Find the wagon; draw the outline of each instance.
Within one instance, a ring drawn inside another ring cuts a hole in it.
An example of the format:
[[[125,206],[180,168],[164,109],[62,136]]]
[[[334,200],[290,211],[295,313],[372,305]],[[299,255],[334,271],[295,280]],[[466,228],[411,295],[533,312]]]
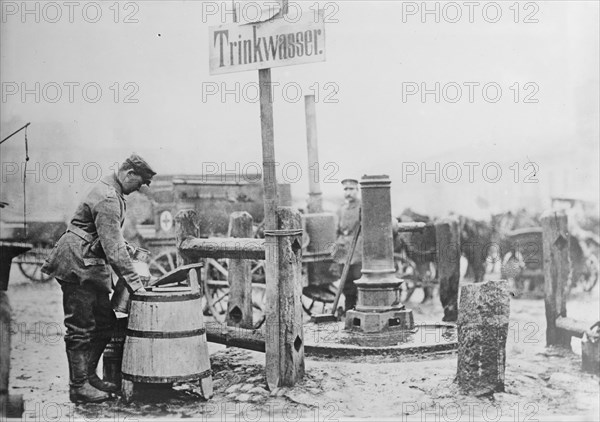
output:
[[[246,211],[252,216],[255,224],[255,234],[259,232],[258,227],[264,216],[262,175],[258,174],[212,174],[210,175],[159,175],[154,178],[150,187],[145,195],[137,193],[130,195],[128,202],[128,217],[124,229],[126,239],[131,242],[151,251],[150,272],[153,277],[158,278],[178,267],[174,219],[178,211],[186,209],[193,209],[198,213],[200,237],[227,237],[230,214],[236,211]],[[227,280],[227,259],[217,259],[207,258],[204,263],[202,280],[207,286],[209,291],[206,295],[205,312],[219,318],[225,318],[229,288]],[[261,314],[264,306],[265,287],[264,260],[251,261],[251,270],[253,285],[253,304],[256,315]],[[278,188],[280,205],[291,205],[291,190],[289,184],[280,184]]]
[[[51,251],[55,243],[66,229],[67,225],[65,221],[27,221],[26,229],[28,233],[25,233],[25,228],[22,221],[16,221],[2,221],[0,238],[16,241],[26,241],[33,246],[30,250],[14,258],[12,263],[17,265],[22,274],[30,280],[36,282],[43,283],[48,281],[52,278],[41,272],[41,268],[46,258]]]
[[[516,294],[532,294],[536,297],[543,297],[544,281],[542,227],[525,228],[509,232],[509,237],[511,249],[504,257],[502,266],[503,276],[514,279]],[[582,246],[582,241],[569,233],[569,253],[571,268],[571,274],[569,288],[577,286],[587,292],[591,291],[598,281],[598,263],[597,252],[585,253]]]
[[[600,245],[600,222],[598,204],[595,193],[583,193],[552,197],[552,207],[556,209],[565,209],[569,219],[569,231],[572,231],[570,238],[570,256],[573,267],[572,278],[572,285],[579,285],[587,292],[591,291],[598,282],[600,267],[599,259]]]
[[[544,281],[542,227],[527,227],[508,232],[507,237],[510,250],[504,255],[502,262],[502,272],[503,278],[514,280],[514,293],[518,296],[522,295],[539,297],[543,296]]]
[[[404,229],[399,232],[394,239],[394,262],[396,270],[396,277],[403,280],[401,302],[409,301],[416,289],[422,289],[424,293],[422,301],[424,302],[433,297],[433,291],[438,284],[436,264],[436,240],[434,224],[428,221],[417,221],[413,218],[404,218],[402,223],[425,223],[424,227],[416,231]],[[303,252],[303,263],[308,270],[304,282],[305,286],[303,290],[303,310],[310,315],[320,310],[323,315],[333,302],[339,287],[340,270],[331,271],[331,265],[333,261],[330,257],[330,253],[312,254]],[[311,231],[309,223],[307,233],[319,235],[319,232]],[[336,311],[340,315],[342,311],[340,306]],[[333,239],[335,239],[335,227],[333,227]],[[320,227],[320,232],[326,231],[324,227]],[[322,239],[320,244],[327,244]],[[318,303],[322,307],[317,307]]]
[[[433,290],[438,283],[437,279],[436,258],[436,245],[435,228],[434,224],[423,218],[421,221],[411,219],[401,222],[424,222],[427,224],[422,232],[409,232],[399,233],[394,240],[394,256],[397,269],[397,277],[404,280],[403,288],[405,292],[403,296],[403,301],[408,301],[417,288],[422,288],[424,292],[423,302],[433,297]]]

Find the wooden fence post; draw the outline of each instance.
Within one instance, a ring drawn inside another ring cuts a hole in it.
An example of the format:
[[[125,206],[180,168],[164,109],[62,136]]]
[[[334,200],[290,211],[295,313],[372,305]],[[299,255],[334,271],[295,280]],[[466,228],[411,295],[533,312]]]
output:
[[[189,210],[182,210],[177,213],[174,219],[175,224],[176,246],[178,250],[177,257],[177,266],[195,263],[193,259],[181,253],[180,247],[182,242],[189,237],[198,237],[199,233],[198,218],[195,210],[187,209]]]
[[[266,336],[266,342],[265,346],[267,383],[270,389],[285,386],[292,386],[304,376],[304,342],[302,324],[303,313],[301,305],[302,261],[302,231],[301,216],[298,211],[290,207],[278,207],[277,214],[278,230],[265,230],[265,237],[275,237],[275,242],[265,242],[267,259],[271,258],[277,265],[276,283],[267,283]],[[274,243],[277,247],[270,249],[269,245]]]
[[[461,290],[460,306],[458,322],[458,343],[457,382],[462,391],[478,395],[504,391],[506,348],[510,310],[510,299],[506,280],[489,281],[464,285]]]
[[[435,224],[436,244],[437,276],[440,286],[440,298],[444,311],[443,321],[450,322],[455,322],[458,318],[458,296],[460,273],[460,258],[461,254],[459,230],[458,229],[458,221],[454,218],[439,219]]]
[[[228,272],[229,293],[226,322],[228,326],[232,326],[242,328],[253,328],[252,292],[252,282],[250,270],[250,262],[246,259],[229,259]],[[252,216],[243,210],[242,212],[235,212],[230,215],[228,237],[237,238],[252,238]]]
[[[556,327],[556,318],[567,316],[566,307],[570,274],[570,261],[569,252],[570,242],[567,224],[567,214],[562,210],[550,210],[542,213],[541,220],[543,232],[543,256],[544,278],[545,304],[547,328],[546,333],[546,342],[548,346],[555,345],[571,348],[571,335]]]

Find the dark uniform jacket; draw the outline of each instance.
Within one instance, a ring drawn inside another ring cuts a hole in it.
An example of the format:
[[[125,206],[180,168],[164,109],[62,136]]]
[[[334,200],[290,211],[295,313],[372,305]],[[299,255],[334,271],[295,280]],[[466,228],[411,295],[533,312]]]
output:
[[[124,221],[126,205],[121,186],[115,175],[111,175],[104,178],[95,185],[79,205],[66,232],[62,235],[42,268],[42,272],[67,283],[91,283],[99,289],[108,292],[112,291],[111,266],[117,276],[125,280],[131,290],[135,291],[143,286],[139,276],[135,271],[127,250],[121,230]]]
[[[347,202],[342,205],[338,212],[338,222],[336,246],[334,256],[334,260],[340,264],[345,264],[347,256],[350,251],[352,242],[360,217],[361,201],[358,199],[352,202]],[[362,251],[363,247],[362,232],[358,238],[354,253],[350,264],[357,264],[362,262]]]

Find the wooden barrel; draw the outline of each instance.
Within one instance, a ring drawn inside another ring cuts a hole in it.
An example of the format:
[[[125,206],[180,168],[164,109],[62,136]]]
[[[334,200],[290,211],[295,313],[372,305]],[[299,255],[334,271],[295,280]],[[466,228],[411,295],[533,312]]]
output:
[[[150,291],[132,295],[131,307],[123,354],[122,377],[128,381],[150,383],[165,383],[206,378],[211,375],[205,328],[203,319],[201,297],[196,279],[190,290],[180,292],[164,292]]]

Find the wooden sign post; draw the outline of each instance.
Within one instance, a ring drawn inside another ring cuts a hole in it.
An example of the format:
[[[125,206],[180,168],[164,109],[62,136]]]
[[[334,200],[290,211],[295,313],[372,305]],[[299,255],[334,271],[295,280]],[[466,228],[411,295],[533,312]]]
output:
[[[286,259],[280,259],[281,242],[278,238],[286,236],[292,238],[296,235],[294,230],[290,230],[286,227],[280,230],[277,214],[278,206],[275,167],[274,134],[271,71],[274,67],[325,61],[324,22],[320,13],[317,20],[314,15],[303,17],[298,22],[292,23],[283,18],[287,11],[287,0],[281,0],[281,8],[278,14],[267,21],[241,25],[224,25],[209,28],[210,75],[252,70],[258,70],[263,164],[264,216],[266,264],[265,268],[267,304],[266,315],[266,365],[267,385],[272,389],[286,385],[293,385],[303,374],[302,313],[295,314],[292,322],[288,316],[284,317],[278,314],[287,309],[296,309],[295,303],[301,300],[295,289],[280,289],[280,284],[285,284],[290,280],[297,282],[296,267]],[[278,306],[283,303],[292,304],[289,308]],[[293,328],[287,325],[299,324],[300,329]],[[293,331],[295,335],[285,334]]]

